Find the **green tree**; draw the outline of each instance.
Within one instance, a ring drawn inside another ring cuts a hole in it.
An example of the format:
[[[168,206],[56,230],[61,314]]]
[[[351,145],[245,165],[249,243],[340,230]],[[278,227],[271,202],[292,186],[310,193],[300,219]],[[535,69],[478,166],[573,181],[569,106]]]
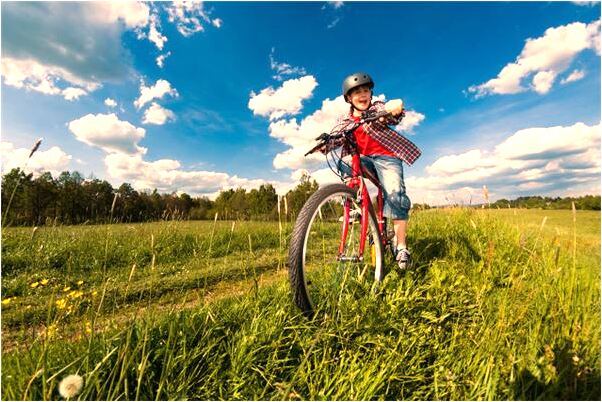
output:
[[[316,181],[311,179],[309,175],[304,174],[301,179],[299,184],[292,190],[291,190],[286,194],[289,213],[293,216],[297,216],[302,207],[312,194],[317,191],[319,187]]]
[[[58,187],[50,172],[45,172],[32,182],[29,199],[29,204],[31,212],[32,221],[27,223],[34,225],[39,225],[45,222],[47,218],[53,219],[56,215]]]
[[[27,216],[27,208],[32,182],[32,174],[27,174],[19,168],[15,168],[2,177],[2,183],[1,197],[3,226],[11,224],[19,225],[31,222],[31,216]]]

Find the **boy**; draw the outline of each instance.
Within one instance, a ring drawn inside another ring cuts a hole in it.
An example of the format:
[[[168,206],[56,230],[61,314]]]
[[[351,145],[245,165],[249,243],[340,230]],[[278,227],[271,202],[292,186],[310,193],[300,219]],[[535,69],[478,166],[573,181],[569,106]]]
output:
[[[385,103],[381,101],[372,102],[372,90],[375,84],[367,73],[354,73],[343,80],[343,95],[346,102],[350,104],[350,111],[340,118],[339,122],[353,124],[359,120],[364,112],[376,112],[387,111],[392,115],[380,121],[362,124],[353,132],[363,164],[377,176],[383,188],[384,204],[384,215],[393,220],[396,242],[396,259],[399,266],[403,271],[409,265],[410,255],[406,242],[406,232],[411,202],[406,194],[403,173],[403,160],[410,165],[421,155],[421,151],[413,143],[387,126],[399,124],[404,115],[403,102],[399,99],[392,100]],[[351,169],[347,164],[339,162],[338,168],[345,175],[351,175]],[[343,150],[342,157],[347,156],[347,151]],[[325,154],[330,149],[326,148],[322,150]]]

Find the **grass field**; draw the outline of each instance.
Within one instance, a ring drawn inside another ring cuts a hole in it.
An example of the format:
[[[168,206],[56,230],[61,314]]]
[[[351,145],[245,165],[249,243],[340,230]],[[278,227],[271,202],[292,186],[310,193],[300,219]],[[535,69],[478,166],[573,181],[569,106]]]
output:
[[[185,222],[3,229],[2,236],[2,399],[59,399],[58,382],[69,374],[79,374],[85,381],[78,398],[98,400],[130,399],[389,399],[561,399],[600,400],[600,213],[587,211],[497,210],[447,209],[414,213],[408,235],[416,265],[409,273],[390,272],[379,294],[373,294],[359,278],[312,320],[306,320],[292,304],[285,263],[291,223],[241,222]]]

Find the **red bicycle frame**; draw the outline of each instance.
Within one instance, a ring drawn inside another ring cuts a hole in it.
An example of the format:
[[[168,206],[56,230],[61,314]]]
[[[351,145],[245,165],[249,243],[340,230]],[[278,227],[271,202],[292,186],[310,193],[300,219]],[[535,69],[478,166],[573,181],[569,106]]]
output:
[[[369,172],[362,168],[361,161],[359,153],[354,152],[352,156],[351,167],[352,173],[351,178],[347,184],[351,189],[357,189],[358,193],[358,197],[361,197],[361,222],[359,252],[359,258],[361,259],[363,255],[365,247],[365,243],[369,221],[369,207],[371,199],[368,189],[364,181],[364,176],[368,178],[378,189],[377,202],[378,209],[377,213],[378,229],[384,247],[386,244],[386,238],[383,214],[383,210],[384,202],[382,189],[377,178]],[[349,200],[347,200],[344,206],[343,221],[343,225],[339,249],[339,259],[343,255],[349,227],[349,222],[351,207]]]

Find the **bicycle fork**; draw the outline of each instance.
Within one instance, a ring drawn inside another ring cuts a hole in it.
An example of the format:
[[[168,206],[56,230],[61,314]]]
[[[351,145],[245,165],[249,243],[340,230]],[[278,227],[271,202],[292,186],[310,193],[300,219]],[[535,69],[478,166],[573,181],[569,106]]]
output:
[[[343,206],[343,224],[337,260],[341,262],[359,262],[363,261],[363,258],[369,222],[369,208],[370,198],[365,187],[365,184],[363,180],[359,180],[359,186],[358,195],[361,205],[361,212],[359,241],[358,255],[346,255],[345,247],[349,233],[349,229],[351,214],[351,200],[347,199]],[[348,252],[353,250],[347,250]]]

